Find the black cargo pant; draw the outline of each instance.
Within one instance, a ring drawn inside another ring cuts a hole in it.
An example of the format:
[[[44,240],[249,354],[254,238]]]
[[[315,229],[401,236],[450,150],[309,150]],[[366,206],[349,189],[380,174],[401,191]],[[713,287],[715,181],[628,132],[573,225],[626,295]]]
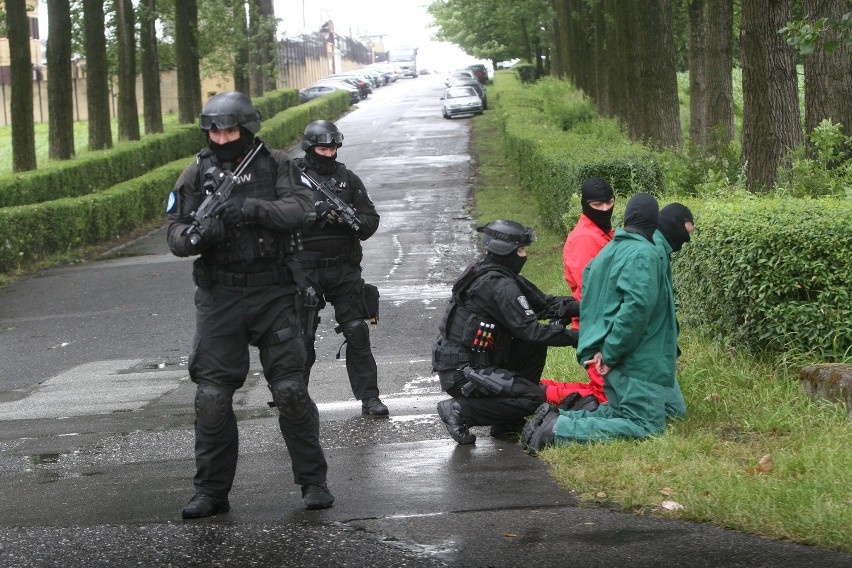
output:
[[[196,334],[189,364],[190,378],[198,385],[196,394],[195,455],[197,469],[193,484],[198,492],[217,497],[225,497],[232,487],[238,456],[238,428],[232,405],[232,394],[244,384],[250,366],[249,345],[257,346],[265,377],[271,388],[283,381],[304,392],[298,416],[280,413],[279,425],[291,459],[295,483],[301,485],[326,483],[327,465],[319,440],[319,415],[315,403],[308,397],[304,377],[306,355],[297,320],[296,289],[293,284],[249,287],[214,284],[208,288],[200,286],[195,293],[196,315]],[[277,343],[269,342],[273,332],[293,329],[293,337]]]
[[[510,426],[518,425],[539,406],[546,401],[545,388],[539,383],[546,359],[547,346],[525,342],[518,340],[513,340],[508,357],[497,366],[515,373],[514,381],[510,392],[497,394],[489,392],[484,393],[478,389],[468,397],[462,396],[461,389],[467,382],[461,370],[443,371],[439,373],[441,384],[453,384],[445,391],[459,403],[464,420],[468,426],[491,426],[495,425]]]
[[[313,267],[308,263],[303,264],[307,279],[321,299],[321,306],[326,302],[332,303],[334,309],[335,319],[342,330],[346,343],[345,357],[347,373],[351,388],[356,399],[361,400],[379,396],[376,362],[372,353],[369,335],[369,326],[363,321],[370,316],[364,301],[364,281],[361,276],[361,269],[359,265],[351,262],[342,262],[328,267]],[[311,369],[316,359],[314,341],[306,338],[307,362],[305,373],[307,383]]]

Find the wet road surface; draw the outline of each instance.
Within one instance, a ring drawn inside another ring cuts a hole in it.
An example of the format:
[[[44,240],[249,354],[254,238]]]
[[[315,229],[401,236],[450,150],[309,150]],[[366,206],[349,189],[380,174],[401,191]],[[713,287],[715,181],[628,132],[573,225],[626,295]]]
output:
[[[331,510],[305,512],[290,466],[255,353],[247,382],[234,399],[240,423],[240,458],[229,514],[187,523],[180,520],[180,509],[192,494],[194,385],[188,380],[186,361],[194,327],[190,260],[172,257],[161,229],[96,261],[51,270],[17,281],[0,292],[0,567],[208,566],[851,566],[850,556],[701,525],[577,506],[574,498],[552,481],[543,462],[522,452],[517,444],[492,438],[480,427],[476,446],[456,446],[436,416],[435,403],[443,399],[428,356],[453,280],[477,253],[469,205],[475,166],[469,152],[469,119],[443,120],[439,107],[442,79],[428,76],[383,87],[337,123],[346,136],[339,158],[362,177],[382,217],[378,233],[365,243],[364,278],[380,288],[382,317],[371,337],[379,369],[381,396],[392,412],[389,419],[363,418],[349,388],[330,309],[323,312],[310,391],[320,408],[322,441],[329,463],[329,486],[337,498]]]

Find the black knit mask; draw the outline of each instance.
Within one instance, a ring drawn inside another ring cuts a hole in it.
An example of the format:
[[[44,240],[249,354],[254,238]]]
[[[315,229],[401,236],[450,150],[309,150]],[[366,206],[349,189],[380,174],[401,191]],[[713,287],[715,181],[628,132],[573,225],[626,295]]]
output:
[[[672,247],[673,253],[681,250],[683,244],[690,241],[690,234],[685,225],[686,222],[694,223],[693,217],[691,211],[685,206],[679,203],[672,203],[662,208],[659,213],[658,228]]]
[[[221,164],[232,163],[245,154],[251,146],[254,140],[254,135],[241,127],[240,132],[240,137],[236,140],[222,144],[218,144],[214,142],[208,137],[208,146]]]
[[[329,157],[318,154],[315,150],[316,146],[313,146],[306,151],[305,160],[315,172],[325,175],[333,173],[336,169],[336,162],[337,154],[336,150],[333,156]]]
[[[624,230],[628,232],[639,234],[646,238],[649,242],[653,243],[653,235],[658,223],[659,207],[657,200],[650,193],[636,193],[628,202],[626,206],[624,218]]]
[[[589,205],[589,201],[608,201],[614,198],[614,193],[612,188],[606,180],[598,177],[592,177],[585,181],[581,189],[581,202],[583,214],[587,217],[605,233],[609,233],[611,229],[611,219],[614,207],[611,207],[607,210],[599,210],[595,209]]]
[[[516,250],[506,255],[499,255],[488,252],[488,256],[496,263],[509,269],[515,274],[520,274],[521,271],[528,257],[518,255]]]

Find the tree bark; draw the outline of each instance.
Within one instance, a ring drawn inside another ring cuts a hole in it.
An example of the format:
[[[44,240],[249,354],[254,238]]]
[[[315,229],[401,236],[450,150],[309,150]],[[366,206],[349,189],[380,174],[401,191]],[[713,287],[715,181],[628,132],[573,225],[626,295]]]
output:
[[[609,92],[609,74],[606,67],[611,47],[609,43],[607,21],[605,17],[605,10],[601,2],[594,5],[594,50],[595,88],[595,98],[598,112],[602,115],[609,117],[613,115]]]
[[[29,42],[29,25],[25,0],[6,0],[6,24],[10,55],[12,143],[13,171],[18,172],[36,169],[35,139],[33,117],[33,72]]]
[[[852,55],[849,43],[839,41],[837,46],[831,54],[825,50],[821,42],[813,54],[804,57],[805,90],[805,131],[809,134],[823,119],[829,119],[836,124],[841,122],[845,136],[852,134]],[[824,17],[837,21],[850,10],[849,4],[841,0],[803,0],[804,18],[810,21]],[[832,31],[823,40],[829,39],[838,40],[837,32]]]
[[[706,116],[707,126],[710,137],[710,152],[718,156],[734,137],[734,112],[732,79],[733,61],[733,0],[707,0],[707,88],[706,101],[707,105]]]
[[[195,122],[201,110],[201,94],[197,36],[196,38],[198,13],[196,0],[178,0],[175,4],[175,52],[178,83],[178,93],[179,123],[186,124]]]
[[[234,83],[236,91],[246,94],[250,94],[250,83],[248,71],[249,67],[248,24],[246,17],[245,6],[245,0],[234,0],[234,12],[235,32],[240,38],[235,49],[234,64]]]
[[[803,138],[799,110],[795,52],[776,31],[792,20],[791,0],[742,0],[741,42],[743,65],[743,122],[741,159],[747,166],[747,186],[751,192],[766,192],[773,188],[778,167],[783,165],[785,157],[802,144]]]
[[[633,47],[635,65],[633,75],[634,83],[639,94],[630,120],[634,122],[633,129],[635,139],[646,141],[662,147],[676,146],[682,144],[672,22],[672,8],[670,0],[642,0],[631,2],[632,19],[630,24],[636,29],[636,41]]]
[[[145,133],[150,134],[163,132],[159,63],[159,57],[156,30],[157,13],[157,0],[143,0],[140,4],[140,23],[141,69],[143,88],[143,106]]]
[[[118,134],[119,140],[139,140],[140,136],[136,95],[136,58],[135,19],[131,0],[115,0],[118,62],[118,85],[119,89],[118,106]]]
[[[103,4],[100,0],[83,0],[84,22],[84,38],[86,62],[88,127],[89,150],[112,148],[112,137],[110,111],[110,94],[108,80],[108,66],[106,53],[105,30]]]
[[[269,92],[275,90],[277,86],[276,43],[276,25],[273,0],[260,0],[260,11],[262,19],[261,24],[261,32],[260,43],[262,68],[263,92]]]
[[[257,97],[263,95],[263,72],[262,49],[260,44],[261,16],[260,0],[249,0],[249,22],[248,26],[249,30],[249,71],[250,97]]]
[[[613,25],[608,40],[608,52],[609,57],[606,63],[609,77],[609,91],[612,108],[614,113],[629,130],[629,122],[630,110],[635,93],[633,93],[631,70],[633,63],[632,53],[633,49],[630,21],[630,3],[619,0],[605,0],[606,17]]]
[[[70,159],[74,154],[74,130],[71,67],[71,20],[69,3],[65,0],[48,0],[47,6],[49,18],[48,23],[49,27],[46,52],[49,81],[48,86],[49,156],[53,159],[63,160]]]
[[[705,0],[689,0],[688,11],[688,43],[689,47],[688,54],[690,97],[690,116],[689,135],[693,144],[703,146],[707,144],[708,140],[706,92],[707,86],[707,62]]]

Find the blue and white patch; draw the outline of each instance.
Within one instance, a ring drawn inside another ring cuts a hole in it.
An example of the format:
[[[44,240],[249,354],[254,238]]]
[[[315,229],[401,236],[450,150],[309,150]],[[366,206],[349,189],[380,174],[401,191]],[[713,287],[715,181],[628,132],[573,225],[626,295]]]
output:
[[[521,295],[516,299],[521,306],[526,316],[534,316],[535,312],[531,308],[527,299],[525,296]]]
[[[177,197],[175,192],[173,190],[169,195],[166,210],[167,213],[171,213],[174,208],[177,201]]]

